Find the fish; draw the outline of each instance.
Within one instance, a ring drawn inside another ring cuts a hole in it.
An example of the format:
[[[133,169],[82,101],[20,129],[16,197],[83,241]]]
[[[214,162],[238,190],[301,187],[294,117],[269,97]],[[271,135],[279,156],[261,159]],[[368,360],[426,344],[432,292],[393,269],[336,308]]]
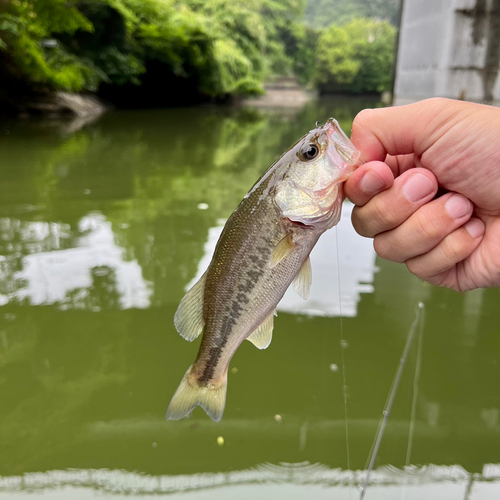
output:
[[[260,349],[266,349],[271,343],[276,307],[290,285],[304,299],[308,298],[312,281],[312,273],[309,255],[322,233],[336,225],[340,219],[344,197],[343,184],[360,163],[360,154],[335,120],[331,118],[322,126],[317,126],[306,134],[274,162],[253,186],[226,222],[217,244],[209,267],[196,284],[189,290],[180,303],[174,317],[174,324],[179,334],[188,341],[193,341],[203,332],[198,355],[185,374],[167,409],[166,419],[178,420],[188,415],[199,404],[214,421],[220,421],[225,410],[228,367],[235,352],[246,338]]]

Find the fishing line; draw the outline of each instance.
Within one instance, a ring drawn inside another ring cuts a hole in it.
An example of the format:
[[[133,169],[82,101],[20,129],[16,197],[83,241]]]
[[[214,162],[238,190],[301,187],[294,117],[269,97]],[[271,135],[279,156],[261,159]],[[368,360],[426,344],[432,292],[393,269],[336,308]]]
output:
[[[361,487],[360,500],[364,499],[371,472],[373,469],[387,423],[394,401],[395,397],[402,375],[408,354],[410,348],[414,337],[415,332],[425,305],[420,301],[416,309],[416,316],[408,334],[407,339],[399,365],[392,383],[387,402],[383,412],[374,444],[372,447],[370,463],[368,468],[363,486]]]
[[[346,343],[344,339],[343,325],[342,308],[341,283],[340,278],[340,268],[339,249],[338,226],[335,226],[337,265],[338,287],[339,308],[340,326],[340,346],[341,356],[342,378],[343,388],[344,410],[345,433],[346,441],[346,446],[347,468],[350,472],[350,462],[349,439],[347,403],[347,393],[346,374],[344,354],[344,350]],[[349,498],[350,496],[350,488],[349,490]]]

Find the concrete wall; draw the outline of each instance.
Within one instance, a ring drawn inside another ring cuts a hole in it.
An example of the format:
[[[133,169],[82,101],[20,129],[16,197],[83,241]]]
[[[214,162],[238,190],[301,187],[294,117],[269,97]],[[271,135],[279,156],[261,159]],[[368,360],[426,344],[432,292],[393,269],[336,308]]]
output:
[[[396,74],[395,91],[395,104],[401,104],[435,96],[458,98],[481,102],[493,102],[500,103],[500,77],[498,77],[500,54],[500,0],[403,0],[403,7]]]

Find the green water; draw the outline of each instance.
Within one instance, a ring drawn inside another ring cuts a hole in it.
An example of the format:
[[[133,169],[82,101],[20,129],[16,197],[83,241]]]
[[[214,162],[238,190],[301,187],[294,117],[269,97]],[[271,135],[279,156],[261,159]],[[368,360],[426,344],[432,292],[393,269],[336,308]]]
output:
[[[293,314],[293,304],[276,318],[273,344],[264,352],[245,342],[237,352],[230,367],[227,407],[223,420],[216,425],[198,408],[188,420],[164,421],[165,409],[182,376],[196,355],[198,342],[187,343],[175,331],[172,318],[187,285],[200,271],[200,260],[209,258],[209,246],[221,225],[262,172],[285,149],[318,121],[334,116],[348,132],[355,112],[375,102],[339,100],[312,102],[300,110],[277,111],[221,108],[199,108],[109,113],[88,125],[52,121],[2,122],[0,130],[0,499],[19,494],[59,498],[93,497],[107,492],[114,497],[193,490],[193,498],[223,498],[215,485],[262,486],[261,498],[314,498],[317,485],[326,485],[329,499],[348,490],[328,475],[338,470],[363,470],[418,302],[426,303],[421,355],[413,345],[376,465],[402,468],[407,461],[412,399],[417,390],[410,465],[459,466],[463,487],[455,498],[482,498],[470,483],[474,473],[484,476],[485,464],[500,464],[500,290],[478,290],[464,294],[425,285],[400,266],[376,258],[364,239],[338,237],[345,261],[340,260],[341,283],[362,264],[369,271],[346,304],[342,323],[337,315]],[[319,294],[334,302],[339,294],[338,280],[326,278],[320,261],[313,280],[326,291]],[[341,349],[345,359],[349,463],[347,456]],[[328,244],[322,251],[337,273],[336,246]],[[500,496],[499,471],[486,486]],[[269,488],[279,485],[289,488],[273,494]],[[242,491],[229,498],[247,498]],[[365,262],[356,253],[362,246]],[[420,362],[420,378],[413,377]]]

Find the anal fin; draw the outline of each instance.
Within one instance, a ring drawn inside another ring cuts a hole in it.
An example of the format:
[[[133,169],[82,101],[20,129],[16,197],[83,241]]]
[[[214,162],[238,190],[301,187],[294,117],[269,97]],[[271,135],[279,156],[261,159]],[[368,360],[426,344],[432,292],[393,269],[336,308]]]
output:
[[[186,294],[180,303],[174,317],[174,324],[177,330],[182,337],[189,341],[195,340],[203,330],[204,326],[203,309],[206,273],[200,279]]]
[[[309,255],[302,265],[298,273],[293,281],[293,287],[296,292],[305,300],[309,298],[312,281],[312,269]]]
[[[275,309],[257,328],[247,339],[254,344],[257,348],[262,349],[266,349],[270,345],[272,338],[272,334],[274,323],[274,317],[276,313]]]

